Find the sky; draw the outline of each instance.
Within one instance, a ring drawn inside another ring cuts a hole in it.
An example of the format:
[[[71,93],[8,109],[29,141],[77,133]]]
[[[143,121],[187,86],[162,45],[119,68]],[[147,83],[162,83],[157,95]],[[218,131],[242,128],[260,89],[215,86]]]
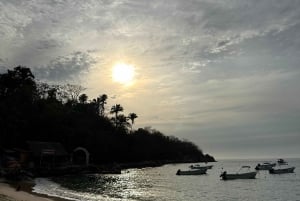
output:
[[[79,84],[86,88],[85,92],[90,100],[102,94],[108,94],[107,112],[113,104],[121,104],[124,108],[124,115],[133,112],[138,115],[133,128],[151,127],[168,135],[191,141],[200,147],[204,153],[209,153],[217,158],[271,158],[300,157],[300,1],[295,0],[128,0],[8,0],[0,0],[0,73],[19,65],[30,67],[37,79],[43,82],[65,84]],[[123,84],[113,81],[112,70],[115,63],[123,63],[133,65],[135,72],[134,77],[130,84]]]

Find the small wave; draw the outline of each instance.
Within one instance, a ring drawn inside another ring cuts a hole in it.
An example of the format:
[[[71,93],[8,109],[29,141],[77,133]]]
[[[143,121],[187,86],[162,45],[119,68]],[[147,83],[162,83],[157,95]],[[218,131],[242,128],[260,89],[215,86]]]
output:
[[[35,184],[36,184],[33,188],[33,192],[50,196],[55,197],[57,197],[70,200],[77,201],[86,200],[84,201],[109,200],[119,200],[121,199],[108,198],[98,194],[86,193],[74,191],[69,189],[65,188],[49,179],[45,178],[36,178],[35,180]]]

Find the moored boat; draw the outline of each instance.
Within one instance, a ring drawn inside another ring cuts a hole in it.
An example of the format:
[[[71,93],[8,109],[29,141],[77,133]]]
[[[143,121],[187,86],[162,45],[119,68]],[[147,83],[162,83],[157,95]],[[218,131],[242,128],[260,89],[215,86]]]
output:
[[[257,170],[269,170],[276,166],[276,163],[270,163],[266,162],[262,164],[259,164],[261,163],[257,164],[258,165],[254,168]]]
[[[277,162],[279,164],[287,164],[287,162],[283,159],[278,159]]]
[[[193,169],[212,169],[213,165],[199,166],[201,165],[197,164],[195,165],[191,165],[190,168]]]
[[[197,169],[185,170],[181,170],[179,168],[176,174],[177,175],[199,175],[206,174],[207,169]]]
[[[296,167],[289,167],[285,168],[276,168],[276,169],[274,168],[270,169],[269,172],[271,174],[280,174],[289,173],[293,173],[295,168]]]
[[[234,173],[228,174],[227,171],[224,171],[220,176],[223,180],[227,180],[242,179],[255,179],[256,174],[258,173],[256,172],[251,172],[249,171],[250,167],[251,166],[242,166],[238,172],[236,173]],[[241,173],[239,172],[243,169],[248,169],[248,172]]]

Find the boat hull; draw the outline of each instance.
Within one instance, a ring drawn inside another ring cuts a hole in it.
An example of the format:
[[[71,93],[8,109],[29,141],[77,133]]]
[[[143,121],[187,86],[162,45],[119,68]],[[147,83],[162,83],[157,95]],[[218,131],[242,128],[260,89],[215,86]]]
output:
[[[212,169],[213,165],[203,166],[191,165],[190,168],[193,169]]]
[[[292,167],[288,168],[278,169],[273,169],[273,168],[269,170],[269,173],[272,174],[280,174],[289,173],[293,173],[295,168],[296,167]]]
[[[179,169],[176,174],[177,175],[199,175],[206,174],[207,169],[203,169],[189,170],[183,171]]]
[[[286,161],[282,159],[278,159],[277,163],[280,165],[286,165],[288,163]]]
[[[273,167],[277,165],[274,163],[272,164],[261,164],[263,165],[258,164],[255,168],[257,170],[269,170],[273,168]]]
[[[233,174],[229,174],[225,173],[221,174],[222,179],[225,180],[243,179],[255,179],[255,177],[257,173],[255,172],[248,172],[246,173],[241,173]]]

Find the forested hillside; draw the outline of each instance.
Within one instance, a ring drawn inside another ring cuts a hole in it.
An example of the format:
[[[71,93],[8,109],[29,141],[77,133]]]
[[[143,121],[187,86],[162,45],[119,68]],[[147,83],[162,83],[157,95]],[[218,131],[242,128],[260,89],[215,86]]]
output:
[[[72,151],[75,147],[79,146],[86,147],[90,152],[93,163],[130,162],[155,161],[187,162],[188,161],[214,161],[213,157],[203,154],[201,150],[194,144],[190,142],[177,139],[179,138],[166,136],[157,130],[148,128],[142,128],[134,129],[134,122],[138,120],[138,115],[132,112],[126,115],[123,113],[124,109],[121,104],[117,104],[106,111],[107,95],[101,93],[98,97],[91,99],[85,94],[83,86],[71,85],[53,85],[37,82],[34,76],[29,68],[19,66],[0,75],[0,146],[4,148],[24,147],[26,141],[44,141],[59,142],[63,144],[68,151]]]

